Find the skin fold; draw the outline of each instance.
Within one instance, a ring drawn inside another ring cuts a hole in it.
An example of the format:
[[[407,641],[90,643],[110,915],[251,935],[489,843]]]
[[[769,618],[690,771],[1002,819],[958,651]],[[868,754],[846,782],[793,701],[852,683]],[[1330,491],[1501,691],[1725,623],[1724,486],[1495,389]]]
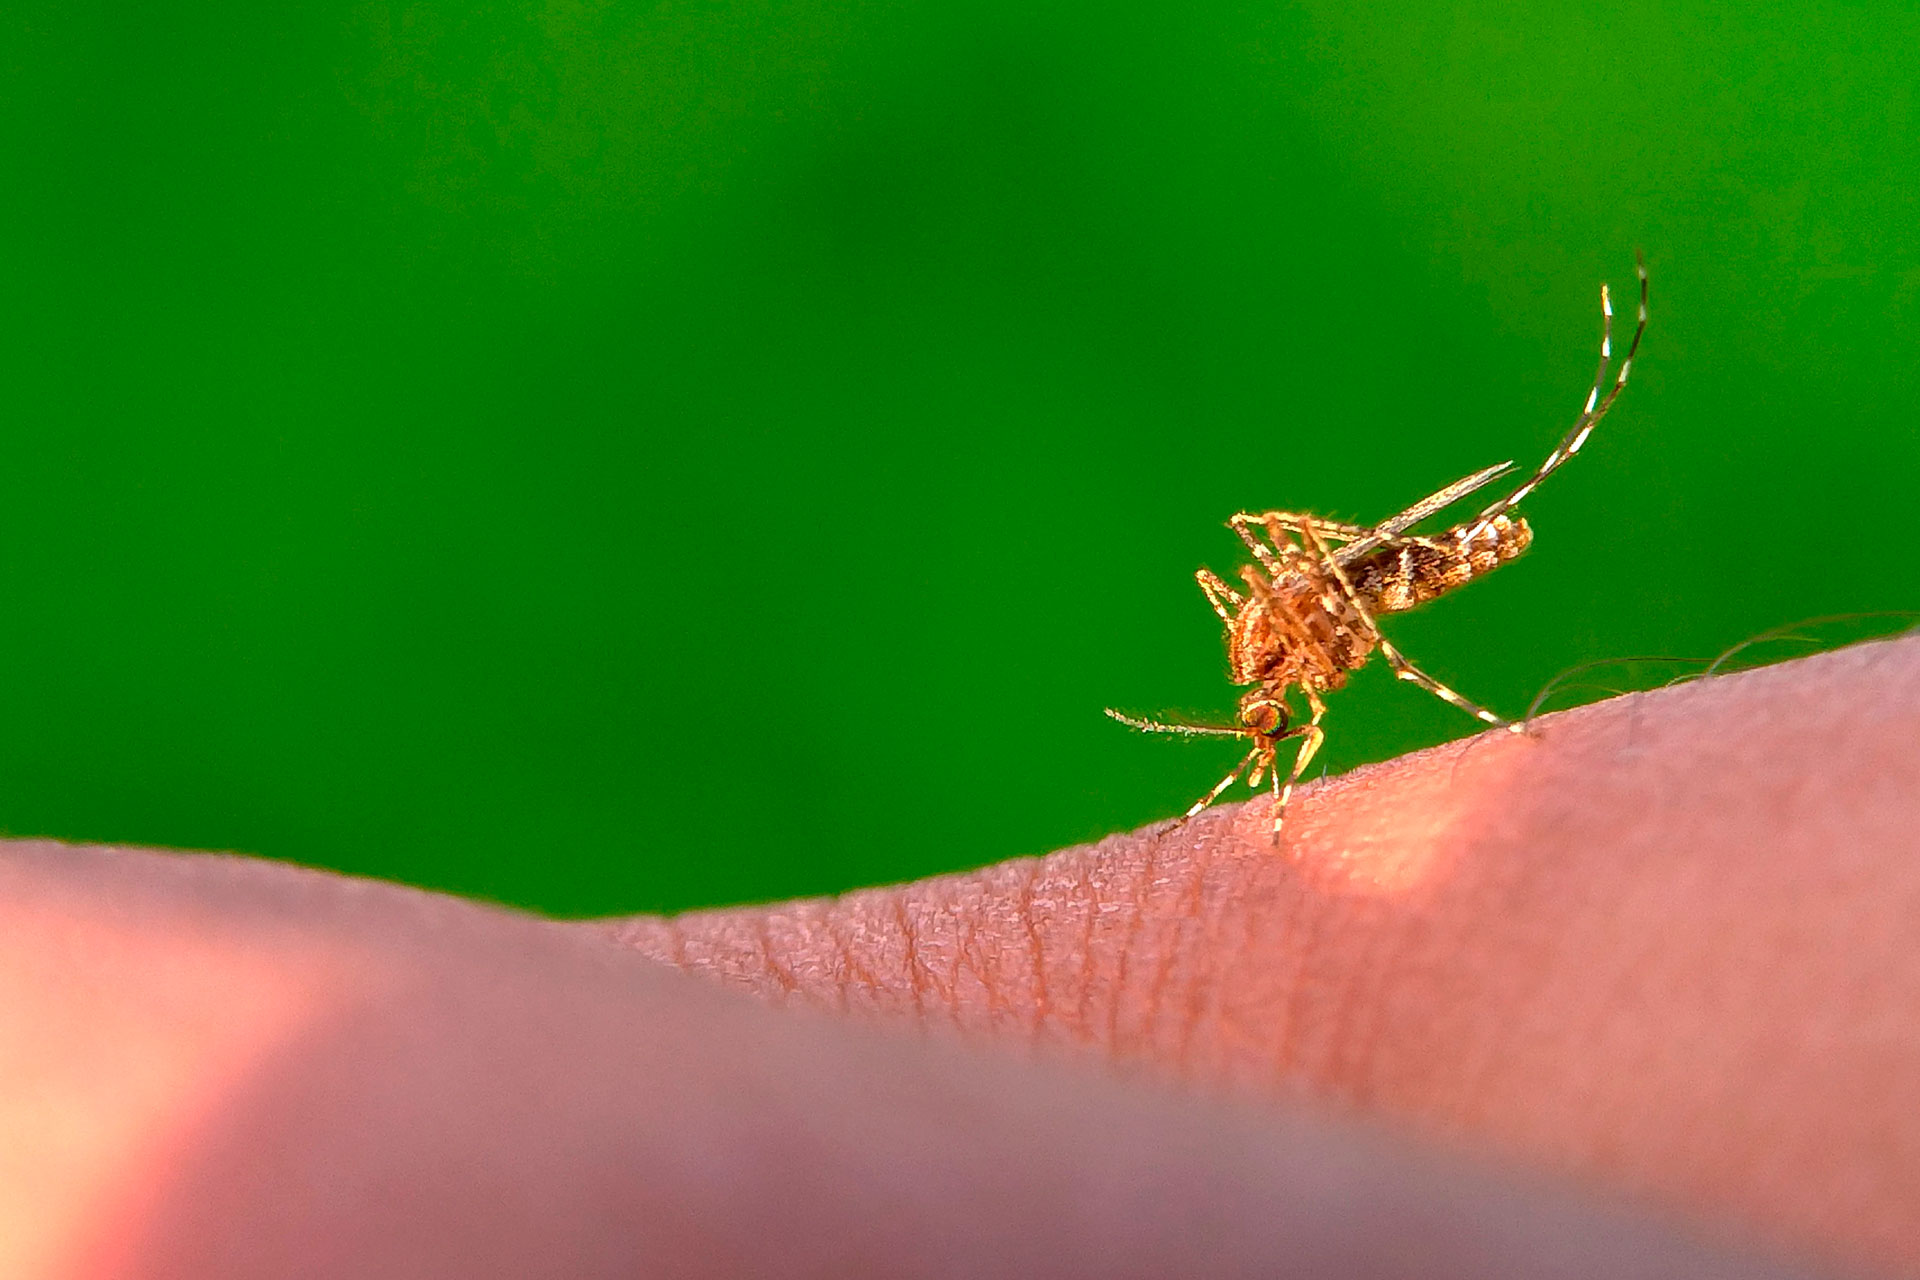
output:
[[[1478,737],[1300,790],[1279,852],[1266,841],[1265,800],[1037,859],[842,898],[658,919],[559,923],[433,894],[241,858],[21,842],[0,847],[0,1276],[976,1275],[1717,1276],[1790,1274],[1762,1254],[1815,1270],[1898,1274],[1920,1253],[1920,643],[1905,639],[1551,716],[1535,738]]]

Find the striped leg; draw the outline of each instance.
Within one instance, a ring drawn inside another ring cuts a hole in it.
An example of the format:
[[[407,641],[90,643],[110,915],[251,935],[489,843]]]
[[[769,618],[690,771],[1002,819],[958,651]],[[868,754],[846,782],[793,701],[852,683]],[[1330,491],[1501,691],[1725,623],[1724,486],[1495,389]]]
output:
[[[1215,801],[1263,752],[1263,748],[1269,750],[1264,743],[1254,747],[1212,790],[1192,805],[1181,818],[1176,826],[1182,824],[1196,816]]]
[[[1302,740],[1291,769],[1283,784],[1276,767],[1272,780],[1274,790],[1271,811],[1271,836],[1277,847],[1287,806],[1293,789],[1306,768],[1326,739],[1320,723],[1325,713],[1324,703],[1313,690],[1305,690],[1305,695],[1312,711],[1309,724],[1294,731]]]
[[[1648,320],[1648,276],[1644,261],[1636,254],[1636,267],[1639,283],[1639,300],[1636,328],[1615,380],[1603,401],[1600,396],[1611,360],[1612,303],[1607,285],[1602,285],[1603,335],[1599,367],[1593,384],[1574,425],[1536,471],[1512,493],[1486,509],[1474,522],[1471,537],[1487,524],[1507,512],[1530,494],[1545,478],[1579,451],[1595,427],[1606,414],[1624,388]]]
[[[1323,537],[1349,542],[1372,533],[1369,528],[1300,513],[1271,511],[1260,513],[1239,512],[1229,518],[1228,525],[1252,552],[1271,577],[1279,577],[1289,566],[1287,562],[1298,557],[1301,549],[1284,535],[1310,525]],[[1256,526],[1264,529],[1268,541],[1263,541],[1254,531]]]
[[[1344,594],[1346,602],[1364,623],[1398,678],[1412,682],[1492,726],[1518,733],[1523,732],[1523,726],[1507,720],[1467,699],[1419,669],[1382,634],[1362,599],[1354,589],[1343,568],[1309,529],[1305,534]]]
[[[1245,598],[1208,569],[1203,568],[1195,572],[1195,577],[1211,606],[1224,624],[1231,625],[1234,616],[1228,612],[1229,608],[1236,612],[1245,606]]]
[[[1476,717],[1491,726],[1508,730],[1517,734],[1525,731],[1520,723],[1510,721],[1474,703],[1419,669],[1383,636],[1380,640],[1381,651],[1400,679],[1412,682],[1436,696]]]

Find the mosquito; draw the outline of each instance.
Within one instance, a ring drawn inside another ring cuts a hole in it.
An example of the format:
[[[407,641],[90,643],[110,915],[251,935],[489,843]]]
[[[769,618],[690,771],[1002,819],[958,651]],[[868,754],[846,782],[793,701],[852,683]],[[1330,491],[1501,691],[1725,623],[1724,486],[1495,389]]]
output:
[[[1478,578],[1521,554],[1533,540],[1527,521],[1511,513],[1543,480],[1577,453],[1624,389],[1648,319],[1648,273],[1636,254],[1639,300],[1636,329],[1611,385],[1613,306],[1607,285],[1600,287],[1603,327],[1598,370],[1575,423],[1537,469],[1520,485],[1471,519],[1432,536],[1413,535],[1411,528],[1515,470],[1509,461],[1466,476],[1375,526],[1363,526],[1288,511],[1238,512],[1227,522],[1255,558],[1239,570],[1244,592],[1204,567],[1196,572],[1198,584],[1222,622],[1232,684],[1254,686],[1241,696],[1235,725],[1182,724],[1139,719],[1108,707],[1106,715],[1139,731],[1196,737],[1228,737],[1250,741],[1252,747],[1233,769],[1185,812],[1181,824],[1200,813],[1251,767],[1250,789],[1272,778],[1271,828],[1276,845],[1292,790],[1325,741],[1323,694],[1337,689],[1378,650],[1397,675],[1496,728],[1519,733],[1522,727],[1466,699],[1413,664],[1378,628],[1377,616],[1409,610]],[[1295,724],[1285,696],[1296,687],[1310,712],[1306,724]],[[1298,740],[1292,766],[1282,779],[1278,758],[1280,743]]]

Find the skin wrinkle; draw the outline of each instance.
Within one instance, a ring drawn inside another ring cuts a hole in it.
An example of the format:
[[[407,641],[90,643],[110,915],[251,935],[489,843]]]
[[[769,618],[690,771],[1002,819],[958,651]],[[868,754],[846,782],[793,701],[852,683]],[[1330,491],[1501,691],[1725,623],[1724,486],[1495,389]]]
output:
[[[1172,1058],[1172,1072],[1177,1079],[1189,1078],[1195,1040],[1202,1030],[1218,1021],[1208,1018],[1210,1013],[1216,1014],[1213,997],[1218,988],[1218,975],[1206,961],[1216,954],[1216,912],[1202,909],[1202,895],[1204,888],[1204,869],[1196,859],[1195,890],[1192,896],[1192,911],[1186,922],[1199,925],[1203,939],[1198,947],[1167,948],[1185,952],[1196,970],[1185,984],[1185,998],[1179,1001]],[[1162,966],[1162,975],[1167,975],[1171,964]]]
[[[1249,1031],[1249,1060],[1257,1064],[1253,1077],[1276,1092],[1285,1092],[1294,1081],[1290,1062],[1296,1051],[1298,1021],[1295,1004],[1308,956],[1304,920],[1316,905],[1305,893],[1281,897],[1279,908],[1263,916],[1247,898],[1237,904],[1247,921],[1247,945],[1239,957],[1239,969],[1259,974],[1272,971],[1272,994],[1263,999],[1251,995],[1242,1010],[1237,1010],[1235,1025],[1253,1027],[1264,1021],[1268,1028],[1264,1040],[1257,1031]]]
[[[670,943],[669,951],[670,961],[675,967],[683,969],[688,968],[686,934],[678,921],[670,918],[666,922],[667,935]]]
[[[1110,997],[1112,968],[1100,960],[1111,951],[1100,942],[1115,915],[1124,910],[1124,904],[1114,890],[1110,868],[1100,861],[1091,861],[1084,866],[1063,868],[1063,874],[1079,877],[1085,886],[1085,909],[1087,914],[1080,930],[1079,980],[1081,990],[1078,1024],[1080,1042],[1100,1052],[1110,1050],[1106,1012],[1100,1002]]]
[[[1121,995],[1127,990],[1130,960],[1135,951],[1147,912],[1149,884],[1156,873],[1159,841],[1149,835],[1142,863],[1134,868],[1128,879],[1131,910],[1128,914],[1124,938],[1112,962],[1113,993],[1108,1012],[1106,1048],[1116,1054],[1125,1055],[1131,1047],[1121,1036],[1120,1028],[1123,1006]]]
[[[1107,951],[1101,944],[1102,931],[1122,905],[1112,894],[1111,885],[1098,864],[1090,864],[1075,868],[1064,868],[1061,873],[1076,884],[1084,917],[1077,935],[1077,950],[1073,957],[1078,998],[1076,1005],[1076,1040],[1099,1053],[1107,1048],[1102,1038],[1105,1022],[1097,1013],[1099,1000],[1110,990],[1109,974],[1100,962]]]
[[[851,1008],[851,988],[857,983],[864,988],[869,999],[877,1004],[883,993],[883,989],[875,973],[862,962],[859,949],[854,945],[855,936],[859,931],[859,917],[844,912],[822,912],[821,925],[832,939],[845,975],[844,986],[848,988],[848,1007]]]
[[[899,890],[884,894],[890,903],[894,922],[900,936],[904,952],[904,973],[907,990],[912,1002],[912,1010],[916,1020],[924,1020],[926,1013],[926,985],[922,976],[917,944],[917,934],[908,907],[907,895]]]
[[[896,984],[892,974],[897,973],[897,965],[892,963],[897,937],[890,924],[879,930],[872,928],[868,915],[847,913],[844,917],[849,923],[852,931],[847,941],[858,966],[858,976],[863,984],[869,1005],[873,1007],[890,1007],[896,1004]]]
[[[817,902],[802,905],[795,913],[795,923],[801,927],[803,937],[817,937],[825,943],[819,952],[829,960],[824,974],[826,987],[837,997],[837,1011],[844,1014],[853,1012],[860,978],[860,969],[841,923],[843,913],[831,911],[827,903]],[[809,989],[817,989],[822,983],[812,983]]]
[[[952,1024],[959,1026],[961,1015],[958,994],[958,966],[950,942],[940,946],[937,953],[943,958],[944,964],[936,966],[923,960],[925,976],[933,993]],[[930,953],[925,941],[931,936],[931,923],[942,919],[952,922],[955,911],[952,896],[945,886],[934,886],[928,896],[930,907],[927,925],[916,929],[919,951],[923,958]],[[931,904],[938,904],[938,911],[931,910]],[[906,890],[895,890],[904,895]],[[946,932],[950,940],[950,927]]]
[[[1863,1263],[1920,1256],[1920,1054],[1908,1014],[1920,1004],[1920,760],[1920,639],[1877,643],[1541,717],[1539,740],[1468,740],[1300,789],[1278,855],[1255,840],[1266,801],[1060,853],[1022,870],[1036,907],[993,916],[968,906],[1007,890],[1004,868],[903,889],[909,901],[948,903],[949,914],[916,937],[917,952],[956,947],[985,989],[964,994],[902,991],[879,1015],[923,1018],[944,1002],[963,1032],[1004,1032],[1027,976],[981,957],[1033,954],[1028,928],[1040,930],[1046,956],[1072,955],[1078,985],[1050,983],[1045,1032],[1135,1067],[1347,1107],[1700,1212],[1734,1216],[1792,1242],[1822,1242]]]
[[[1085,897],[1084,916],[1079,934],[1077,952],[1078,970],[1075,1033],[1082,1041],[1091,1044],[1095,1040],[1091,1016],[1096,984],[1096,971],[1094,942],[1097,924],[1107,904],[1101,888],[1102,882],[1098,875],[1090,873],[1081,879]]]
[[[1073,967],[1073,1036],[1082,1042],[1092,1042],[1092,1022],[1089,1016],[1092,1012],[1092,926],[1100,914],[1100,891],[1090,876],[1081,883],[1081,928],[1071,951]]]
[[[1372,927],[1363,919],[1370,904],[1361,900],[1346,903],[1340,932],[1353,934],[1362,940],[1350,963],[1344,965],[1337,994],[1327,1015],[1320,1020],[1326,1031],[1322,1041],[1322,1064],[1315,1072],[1316,1076],[1350,1079],[1349,1102],[1365,1103],[1370,1095],[1364,1070],[1367,1061],[1358,1054],[1354,1031],[1358,1022],[1371,1009],[1378,1009],[1384,991],[1385,965],[1380,952],[1404,933]]]
[[[1214,861],[1216,841],[1204,838],[1196,842],[1186,886],[1175,908],[1173,928],[1176,936],[1163,949],[1162,962],[1156,972],[1150,1005],[1158,1009],[1173,1005],[1175,1011],[1170,1068],[1175,1078],[1187,1078],[1191,1049],[1213,986],[1207,963],[1213,955],[1213,926],[1216,913],[1204,909],[1209,876]],[[1176,966],[1191,970],[1183,999],[1169,1000],[1168,991]]]
[[[1026,936],[1033,972],[1032,1032],[1036,1039],[1041,1035],[1052,1013],[1046,969],[1046,951],[1041,935],[1040,924],[1035,913],[1035,888],[1044,868],[1041,861],[1034,859],[1025,862],[1021,867],[1021,883],[1013,908]]]
[[[1392,1002],[1387,997],[1387,975],[1404,972],[1409,961],[1424,950],[1420,919],[1412,919],[1398,930],[1372,930],[1373,938],[1331,1022],[1343,1032],[1334,1043],[1330,1054],[1338,1065],[1333,1070],[1354,1080],[1351,1100],[1365,1106],[1378,1089],[1368,1070],[1376,1058],[1373,1050],[1384,1032]],[[1375,904],[1356,904],[1363,911]]]
[[[1085,868],[1075,871],[1049,864],[1041,879],[1047,911],[1045,937],[1053,1026],[1047,1029],[1048,1034],[1082,1046],[1089,1044],[1087,1014],[1092,996],[1089,984],[1088,958],[1091,947],[1089,935],[1097,914],[1095,887]]]
[[[1270,955],[1258,948],[1255,927],[1256,913],[1225,884],[1219,885],[1213,910],[1221,921],[1215,948],[1217,974],[1220,980],[1212,1005],[1221,1041],[1219,1056],[1223,1062],[1259,1056],[1260,1047],[1271,1032],[1263,1034],[1257,1019],[1244,1018],[1236,1004],[1243,990],[1256,1006],[1269,1007],[1259,994],[1257,981],[1231,982],[1231,974],[1280,974],[1284,967],[1271,962]],[[1190,1041],[1184,1048],[1188,1070],[1194,1069],[1191,1056],[1194,1046]]]
[[[778,959],[772,936],[770,916],[761,915],[756,917],[758,941],[761,951],[761,961],[767,974],[772,977],[783,999],[792,997],[799,987],[792,972]]]
[[[1309,1020],[1309,1011],[1329,1004],[1324,998],[1316,999],[1316,992],[1323,981],[1313,961],[1325,950],[1326,926],[1338,905],[1315,901],[1306,917],[1305,927],[1300,930],[1301,942],[1299,968],[1283,1003],[1285,1025],[1298,1030],[1281,1043],[1280,1070],[1285,1078],[1300,1078],[1303,1066],[1309,1061],[1309,1052],[1324,1025],[1323,1020]],[[1307,908],[1310,898],[1302,894],[1302,908]]]
[[[1065,953],[1069,937],[1063,922],[1080,919],[1079,904],[1063,897],[1063,884],[1056,871],[1042,860],[1026,858],[1008,865],[1012,879],[1006,908],[1010,913],[1010,948],[1003,953],[1009,966],[1017,961],[1030,1003],[1020,1032],[1031,1046],[1051,1043],[1072,1034],[1062,1010],[1058,966],[1069,958]],[[1035,1013],[1044,1008],[1045,1017]]]
[[[1174,1074],[1183,1079],[1190,1075],[1197,1040],[1203,1031],[1221,1025],[1222,999],[1231,982],[1235,955],[1223,949],[1226,917],[1234,914],[1230,867],[1224,868],[1227,874],[1215,875],[1219,846],[1228,843],[1226,839],[1204,840],[1205,854],[1196,859],[1195,887],[1186,926],[1197,925],[1201,934],[1199,945],[1185,948],[1196,967],[1187,987],[1174,1055]],[[1264,821],[1258,806],[1248,806],[1244,813],[1254,821]],[[1229,858],[1235,855],[1229,844]]]
[[[1199,923],[1200,893],[1212,843],[1203,836],[1192,843],[1192,856],[1185,861],[1184,875],[1171,912],[1166,914],[1156,913],[1155,918],[1168,936],[1152,949],[1160,958],[1145,992],[1141,1014],[1144,1038],[1149,1048],[1160,1043],[1161,1020],[1167,1006],[1167,991],[1175,966],[1194,958],[1187,938]],[[1171,1065],[1175,1078],[1179,1077],[1181,1064],[1176,1060]]]
[[[803,904],[796,912],[804,934],[810,934],[826,943],[819,953],[826,962],[825,984],[810,984],[810,989],[822,985],[835,996],[837,1012],[844,1014],[852,1012],[857,978],[851,950],[837,919],[839,913],[824,913],[814,909],[814,904]]]
[[[830,934],[817,923],[822,904],[809,901],[767,912],[767,944],[770,956],[778,960],[801,1003],[842,1013],[851,1012],[846,974]]]
[[[990,965],[986,962],[982,945],[982,912],[969,911],[959,916],[961,935],[956,955],[955,974],[956,991],[962,975],[971,975],[981,996],[987,1025],[998,1030],[1013,1011],[1010,999],[1004,987],[997,981]]]

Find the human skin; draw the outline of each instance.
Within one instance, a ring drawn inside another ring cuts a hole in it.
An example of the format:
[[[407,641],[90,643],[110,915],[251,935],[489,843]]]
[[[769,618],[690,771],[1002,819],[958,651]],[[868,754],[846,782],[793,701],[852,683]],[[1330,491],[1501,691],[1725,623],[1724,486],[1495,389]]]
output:
[[[1038,859],[845,898],[653,920],[556,923],[456,899],[243,859],[24,843],[0,847],[0,1276],[968,1275],[1783,1276],[1744,1249],[1878,1272],[1913,1268],[1920,1243],[1920,645],[1907,639],[1620,700],[1550,718],[1533,739],[1491,735],[1381,765],[1298,793],[1280,849],[1266,841],[1264,801]]]

